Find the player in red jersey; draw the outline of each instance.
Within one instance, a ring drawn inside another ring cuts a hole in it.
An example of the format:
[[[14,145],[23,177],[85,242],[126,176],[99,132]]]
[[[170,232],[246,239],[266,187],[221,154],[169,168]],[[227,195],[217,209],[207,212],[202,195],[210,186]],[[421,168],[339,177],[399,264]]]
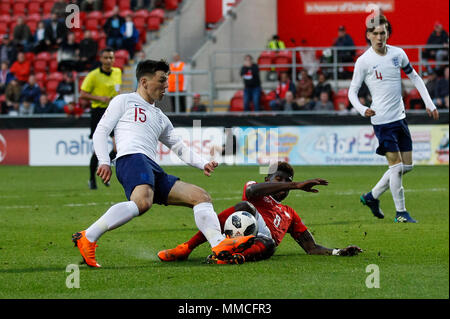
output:
[[[252,213],[256,218],[258,225],[258,234],[255,238],[252,246],[225,262],[218,260],[212,256],[208,257],[207,261],[214,263],[240,263],[244,261],[257,261],[271,257],[275,251],[276,247],[280,244],[286,233],[290,234],[293,238],[308,254],[325,255],[354,256],[363,251],[358,246],[351,246],[341,249],[330,249],[317,244],[297,213],[294,209],[281,203],[288,195],[290,190],[298,189],[303,191],[316,193],[319,191],[313,187],[319,185],[328,185],[327,181],[319,178],[300,182],[293,182],[294,169],[287,162],[278,162],[275,172],[266,176],[264,183],[258,183],[251,181],[245,184],[241,202],[221,212],[218,216],[222,230],[226,220],[232,213],[243,210]],[[158,253],[158,257],[163,261],[186,260],[193,249],[206,241],[203,233],[199,232],[188,241],[172,249],[163,250]]]

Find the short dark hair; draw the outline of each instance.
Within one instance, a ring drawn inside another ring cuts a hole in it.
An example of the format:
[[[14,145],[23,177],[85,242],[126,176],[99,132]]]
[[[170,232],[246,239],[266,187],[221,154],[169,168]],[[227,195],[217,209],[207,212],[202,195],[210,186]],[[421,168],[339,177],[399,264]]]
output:
[[[99,52],[99,56],[100,56],[105,52],[114,52],[114,49],[110,47],[106,47],[104,48]]]
[[[154,60],[145,60],[138,63],[136,70],[136,77],[138,81],[139,81],[141,77],[147,74],[152,75],[152,76],[158,71],[162,71],[165,73],[169,72],[170,68],[168,62],[162,59],[158,61]]]
[[[386,28],[390,36],[392,33],[392,27],[390,23],[385,16],[381,14],[382,15],[375,16],[371,19],[367,21],[367,22],[372,24],[372,26],[366,25],[366,33],[369,32],[373,32],[375,28],[381,25],[386,25]]]
[[[269,168],[269,173],[268,176],[272,176],[274,174],[279,171],[287,173],[289,176],[293,178],[294,174],[294,170],[292,166],[288,163],[286,162],[278,161],[276,171],[272,173],[270,173],[271,170]]]

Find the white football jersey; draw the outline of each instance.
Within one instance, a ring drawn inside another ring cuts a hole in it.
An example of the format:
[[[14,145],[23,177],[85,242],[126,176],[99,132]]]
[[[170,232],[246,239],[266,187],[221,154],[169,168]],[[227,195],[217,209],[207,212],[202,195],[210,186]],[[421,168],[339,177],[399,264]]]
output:
[[[370,108],[374,110],[376,115],[371,117],[371,123],[375,125],[388,123],[400,120],[406,117],[402,94],[401,71],[403,68],[408,74],[412,70],[407,56],[403,49],[391,45],[387,45],[387,53],[383,56],[378,55],[371,46],[365,53],[358,58],[356,62],[352,80],[349,90],[357,93],[363,82],[367,85],[372,97],[372,103]],[[366,110],[361,108],[362,105],[354,105],[357,110],[361,113]]]
[[[182,160],[191,165],[202,169],[207,162],[194,153],[184,145],[181,136],[174,134],[174,129],[172,124],[168,117],[158,108],[144,100],[138,93],[134,93],[120,94],[112,99],[102,118],[98,124],[93,138],[95,151],[99,160],[99,164],[109,164],[110,160],[107,152],[106,139],[113,129],[117,151],[117,158],[129,154],[134,154],[139,153],[144,154],[151,159],[156,162],[157,156],[157,149],[159,141],[170,149],[176,150],[176,153]]]

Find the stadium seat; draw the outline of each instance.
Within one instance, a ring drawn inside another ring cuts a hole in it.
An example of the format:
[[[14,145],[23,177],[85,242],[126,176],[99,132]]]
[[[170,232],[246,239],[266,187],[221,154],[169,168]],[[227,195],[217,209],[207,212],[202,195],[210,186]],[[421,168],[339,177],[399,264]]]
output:
[[[159,30],[161,21],[160,16],[155,14],[150,13],[150,14],[147,19],[147,29],[150,31],[155,31]]]
[[[141,29],[145,28],[146,24],[146,17],[142,16],[137,16],[135,15],[133,19],[134,24],[137,29]]]
[[[176,0],[165,0],[165,9],[171,11],[176,10],[178,7],[178,1]]]
[[[31,0],[27,5],[27,13],[28,15],[33,14],[40,14],[41,12],[41,5],[42,5],[41,1],[37,1]]]
[[[120,11],[120,16],[125,17],[128,15],[134,16],[134,12],[133,11],[128,9],[125,9]]]
[[[106,12],[113,10],[113,9],[117,4],[117,0],[103,0],[103,11]]]
[[[406,109],[425,109],[425,106],[420,95],[419,91],[415,88],[408,93],[405,100],[406,100],[404,104]]]
[[[114,55],[116,60],[118,58],[124,59],[126,65],[127,62],[128,64],[129,56],[129,52],[126,50],[120,49],[122,50],[117,50]]]
[[[101,26],[99,21],[101,20],[95,18],[91,18],[88,16],[84,22],[84,26],[86,30],[97,31]]]
[[[272,69],[268,66],[267,65],[273,64],[273,63],[275,56],[275,52],[273,51],[263,51],[258,58],[257,63],[258,64],[261,71],[268,71]]]
[[[288,51],[278,51],[275,56],[273,60],[273,64],[291,64],[292,62],[292,52]],[[283,67],[276,67],[276,71],[281,72],[289,71],[290,67],[286,66],[281,66]]]
[[[341,89],[334,95],[333,100],[334,108],[335,110],[339,110],[338,104],[339,105],[340,103],[344,103],[346,107],[349,105],[348,92],[348,88],[344,88],[342,89]]]
[[[45,88],[48,94],[52,93],[56,93],[57,92],[57,88],[58,86],[60,81],[58,80],[47,80],[46,82],[46,86]]]
[[[140,28],[142,29],[138,29],[139,33],[139,40],[138,42],[145,44],[147,41],[147,29],[145,28]]]
[[[54,3],[50,1],[46,2],[45,1],[42,5],[42,14],[50,14],[51,12],[52,6],[53,8]]]
[[[115,57],[115,61],[113,65],[115,67],[117,67],[123,70],[123,68],[126,63],[126,59],[122,57]]]
[[[230,112],[242,112],[244,109],[243,94],[243,90],[238,90],[240,91],[235,92],[230,102]]]
[[[35,59],[33,63],[33,68],[35,73],[42,72],[47,72],[47,61],[45,60],[39,59]]]
[[[41,52],[35,56],[35,59],[38,60],[50,61],[52,58],[51,54],[48,52]]]
[[[3,37],[3,35],[8,33],[8,24],[6,23],[0,23],[0,35],[2,35]]]
[[[165,11],[162,9],[155,9],[151,11],[149,15],[155,15],[159,17],[160,19],[160,23],[163,23],[165,18]]]
[[[11,13],[11,4],[6,2],[0,2],[0,15],[10,15]]]
[[[53,60],[50,60],[48,64],[49,70],[49,72],[54,73],[52,72],[57,72],[58,70],[58,61],[55,59],[51,59]]]
[[[128,0],[118,0],[118,6],[120,11],[129,10],[130,10],[130,1]]]
[[[93,40],[97,42],[99,38],[99,34],[100,34],[98,30],[97,29],[95,30],[91,30],[91,36]]]
[[[32,52],[26,52],[25,55],[26,60],[30,61],[32,64],[35,58],[35,54]]]
[[[25,2],[17,2],[13,3],[12,11],[13,15],[25,15],[25,13],[27,5]]]
[[[134,12],[134,17],[139,17],[137,16],[147,18],[149,16],[150,12],[148,10],[144,9],[141,9]]]
[[[47,80],[47,81],[52,80],[62,81],[64,77],[62,72],[52,72],[48,75]]]
[[[35,73],[35,75],[36,81],[41,88],[45,88],[46,80],[46,73],[44,72],[37,72],[39,73]]]

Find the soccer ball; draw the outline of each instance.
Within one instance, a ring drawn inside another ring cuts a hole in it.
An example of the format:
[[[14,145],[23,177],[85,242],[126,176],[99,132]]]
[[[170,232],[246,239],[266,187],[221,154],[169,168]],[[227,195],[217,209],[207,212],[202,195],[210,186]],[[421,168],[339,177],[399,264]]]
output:
[[[224,234],[232,238],[240,236],[257,235],[258,229],[256,220],[254,216],[248,212],[244,211],[237,211],[229,216],[226,221],[224,227]]]

